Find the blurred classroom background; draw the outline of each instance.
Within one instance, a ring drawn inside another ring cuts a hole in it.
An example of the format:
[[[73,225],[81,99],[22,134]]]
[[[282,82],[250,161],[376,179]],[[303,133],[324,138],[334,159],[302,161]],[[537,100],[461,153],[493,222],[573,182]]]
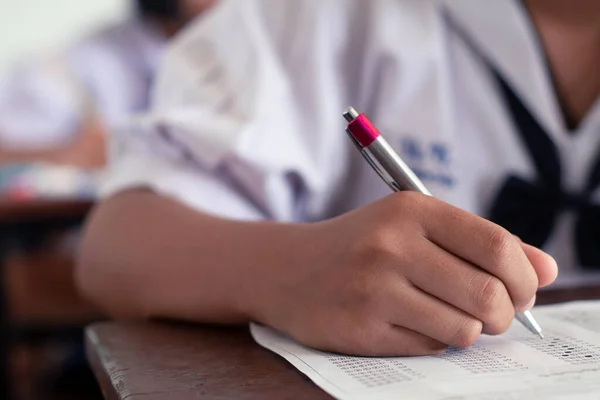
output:
[[[102,398],[86,365],[81,340],[82,327],[87,323],[102,317],[77,295],[72,280],[72,267],[78,228],[91,206],[96,168],[71,167],[67,163],[53,166],[51,157],[47,162],[30,162],[25,158],[12,159],[9,153],[15,149],[0,142],[0,256],[2,276],[0,294],[0,397],[21,400],[36,399],[91,399]],[[0,0],[0,79],[15,79],[14,71],[27,67],[33,60],[62,50],[102,28],[127,20],[133,12],[132,0]],[[23,99],[5,97],[17,95],[6,88],[14,86],[12,82],[4,82],[0,89],[0,122],[0,129],[7,102],[14,104],[15,110],[10,112],[18,114],[31,93],[26,93]]]
[[[0,0],[0,66],[0,72],[4,72],[6,68],[32,55],[63,47],[99,28],[127,18],[131,11],[131,3],[126,0],[55,0],[51,1],[37,0]]]

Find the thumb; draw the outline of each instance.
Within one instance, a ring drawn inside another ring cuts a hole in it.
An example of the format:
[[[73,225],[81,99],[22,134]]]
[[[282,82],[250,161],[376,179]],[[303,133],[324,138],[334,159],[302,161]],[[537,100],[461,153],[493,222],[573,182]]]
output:
[[[558,267],[556,262],[553,257],[539,249],[525,243],[521,242],[522,249],[537,273],[540,288],[550,285],[556,280],[558,273]]]

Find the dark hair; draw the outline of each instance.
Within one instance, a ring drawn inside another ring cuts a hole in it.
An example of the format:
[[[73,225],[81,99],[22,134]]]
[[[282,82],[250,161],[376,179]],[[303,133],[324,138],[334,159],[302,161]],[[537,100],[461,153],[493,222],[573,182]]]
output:
[[[151,16],[165,18],[175,18],[179,17],[179,0],[137,0],[137,8],[141,15],[146,16]]]

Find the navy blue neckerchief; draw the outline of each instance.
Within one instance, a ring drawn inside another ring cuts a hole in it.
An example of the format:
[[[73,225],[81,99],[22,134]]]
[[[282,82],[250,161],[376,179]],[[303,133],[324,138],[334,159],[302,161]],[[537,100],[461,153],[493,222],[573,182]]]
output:
[[[592,203],[592,194],[600,185],[600,151],[597,155],[588,176],[585,187],[581,193],[571,193],[566,191],[562,183],[562,171],[558,150],[545,130],[493,63],[484,54],[454,19],[448,18],[450,25],[471,49],[477,57],[481,58],[489,70],[498,88],[498,93],[505,105],[519,136],[535,167],[536,177],[530,181],[513,173],[507,176],[493,201],[487,217],[492,221],[504,227],[528,244],[541,248],[545,245],[554,231],[558,217],[571,210],[575,214],[574,235],[575,248],[579,264],[586,269],[600,269],[600,205]]]

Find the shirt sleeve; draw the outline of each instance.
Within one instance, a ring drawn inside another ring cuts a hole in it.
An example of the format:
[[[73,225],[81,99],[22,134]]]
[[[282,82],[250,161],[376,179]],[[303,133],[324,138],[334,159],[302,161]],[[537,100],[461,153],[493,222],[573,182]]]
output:
[[[80,121],[79,99],[77,92],[74,88],[74,79],[69,70],[67,57],[59,54],[49,57],[40,57],[10,71],[0,79],[0,146],[6,149],[23,151],[32,150],[45,150],[59,146],[71,140]]]
[[[303,221],[321,219],[332,202],[348,169],[350,143],[345,134],[341,113],[349,104],[350,96],[339,82],[346,79],[348,66],[340,62],[340,55],[345,51],[344,34],[348,19],[344,13],[354,1],[341,0],[284,2],[280,0],[223,0],[209,13],[204,15],[175,40],[167,51],[154,91],[151,111],[147,115],[136,116],[114,132],[109,166],[101,190],[102,196],[109,196],[126,189],[145,187],[179,200],[199,210],[225,217],[239,219],[270,219],[280,221]]]

